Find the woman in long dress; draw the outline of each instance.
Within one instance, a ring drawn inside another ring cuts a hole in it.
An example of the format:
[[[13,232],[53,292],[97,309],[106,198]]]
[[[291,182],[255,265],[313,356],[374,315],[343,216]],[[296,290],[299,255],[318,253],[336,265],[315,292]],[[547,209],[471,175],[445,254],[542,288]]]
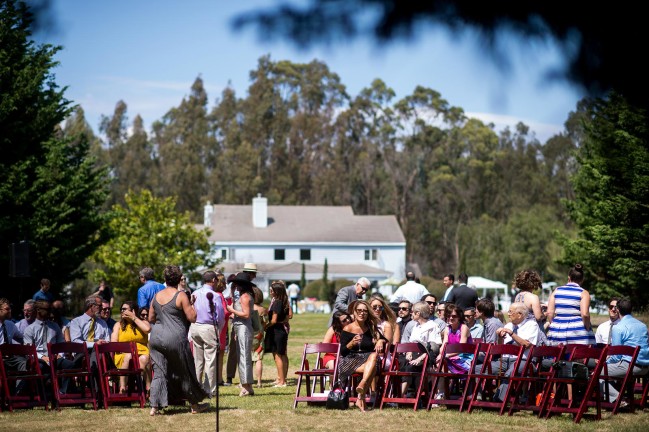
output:
[[[179,266],[167,265],[163,273],[167,287],[156,294],[149,309],[149,321],[155,323],[150,333],[149,342],[150,353],[153,364],[154,375],[151,386],[150,401],[151,408],[150,415],[156,415],[168,405],[168,395],[189,400],[192,414],[202,412],[208,408],[210,404],[198,404],[208,396],[197,379],[194,362],[187,336],[189,324],[196,321],[196,313],[190,304],[189,297],[183,292],[177,290],[182,274]]]
[[[144,370],[145,386],[147,393],[150,391],[151,375],[150,360],[150,355],[148,345],[148,335],[151,329],[149,322],[144,320],[139,317],[139,310],[136,302],[132,301],[125,301],[120,308],[121,316],[121,320],[115,324],[111,336],[111,342],[136,342],[139,359],[138,357],[140,367]],[[117,368],[122,369],[127,369],[132,356],[127,353],[115,353],[114,362]],[[120,393],[126,393],[127,389],[127,376],[120,377],[120,384],[119,389]]]
[[[547,318],[549,325],[547,336],[550,345],[569,344],[578,344],[591,345],[595,343],[595,339],[591,324],[589,311],[590,305],[590,294],[580,286],[584,278],[583,268],[581,264],[576,264],[569,272],[567,285],[556,288],[549,298]]]

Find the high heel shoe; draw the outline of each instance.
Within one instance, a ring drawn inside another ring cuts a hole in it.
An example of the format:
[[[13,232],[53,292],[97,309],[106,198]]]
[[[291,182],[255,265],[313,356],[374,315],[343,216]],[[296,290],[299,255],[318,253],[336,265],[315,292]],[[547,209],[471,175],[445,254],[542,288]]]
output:
[[[365,380],[361,380],[356,389],[357,394],[358,392],[358,397],[360,398],[364,397],[366,392],[365,388],[366,386],[366,382]]]

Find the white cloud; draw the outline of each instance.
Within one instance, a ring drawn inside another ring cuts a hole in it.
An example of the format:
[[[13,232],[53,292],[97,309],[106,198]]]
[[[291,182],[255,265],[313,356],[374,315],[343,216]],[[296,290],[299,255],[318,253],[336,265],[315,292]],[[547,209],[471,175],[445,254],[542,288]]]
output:
[[[489,113],[469,112],[465,112],[466,117],[475,118],[486,124],[493,123],[495,132],[499,132],[503,130],[507,127],[514,131],[517,123],[521,122],[527,125],[541,143],[545,143],[548,139],[557,134],[561,133],[564,129],[563,125],[551,124],[544,123],[512,116]]]

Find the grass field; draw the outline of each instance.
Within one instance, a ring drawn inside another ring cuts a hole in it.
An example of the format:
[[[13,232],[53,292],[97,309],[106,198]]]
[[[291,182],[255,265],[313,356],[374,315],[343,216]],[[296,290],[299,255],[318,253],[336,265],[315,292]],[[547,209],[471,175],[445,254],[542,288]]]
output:
[[[295,388],[294,369],[300,362],[303,343],[321,341],[328,318],[324,315],[306,314],[295,316],[291,324],[291,333],[289,338],[290,384],[287,388],[273,388],[271,383],[277,375],[272,356],[267,355],[264,359],[264,387],[256,390],[256,396],[240,398],[236,387],[221,387],[219,418],[219,431],[335,431],[339,430],[366,431],[414,431],[437,430],[476,431],[625,431],[649,431],[649,411],[612,416],[604,411],[602,421],[584,420],[578,425],[573,424],[571,416],[566,415],[552,418],[548,421],[540,420],[528,413],[518,413],[511,417],[478,411],[471,414],[459,414],[456,410],[442,408],[414,412],[410,409],[389,409],[370,411],[365,413],[352,409],[348,411],[331,411],[318,407],[307,407],[303,404],[296,410],[291,409]],[[14,413],[0,412],[0,431],[67,431],[105,431],[109,432],[130,431],[207,431],[216,429],[215,399],[211,399],[212,408],[208,412],[196,415],[189,414],[189,407],[169,407],[164,414],[153,418],[148,415],[149,409],[112,407],[108,410],[65,408],[60,412],[46,412],[42,409],[18,410]]]

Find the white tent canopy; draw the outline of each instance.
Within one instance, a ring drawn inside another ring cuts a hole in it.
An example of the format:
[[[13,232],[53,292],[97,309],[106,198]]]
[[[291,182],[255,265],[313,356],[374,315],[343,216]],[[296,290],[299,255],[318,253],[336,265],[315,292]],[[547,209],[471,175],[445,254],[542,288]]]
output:
[[[470,276],[468,279],[467,286],[474,288],[478,292],[478,296],[481,298],[487,297],[488,293],[490,297],[492,297],[497,309],[504,310],[508,310],[511,303],[510,297],[508,294],[508,286],[504,283],[487,279],[479,276]]]

